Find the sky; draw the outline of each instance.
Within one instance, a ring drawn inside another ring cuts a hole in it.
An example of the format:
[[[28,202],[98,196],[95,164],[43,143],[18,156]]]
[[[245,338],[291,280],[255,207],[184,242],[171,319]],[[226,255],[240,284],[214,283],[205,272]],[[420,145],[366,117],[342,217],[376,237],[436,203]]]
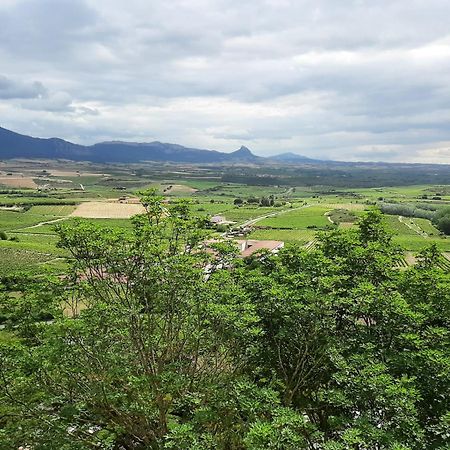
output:
[[[24,134],[41,137],[60,137],[83,145],[112,139],[145,142],[156,140],[201,148],[232,151],[244,145],[260,156],[292,152],[312,157],[335,160],[450,163],[450,2],[446,0],[315,0],[0,0],[0,126]]]

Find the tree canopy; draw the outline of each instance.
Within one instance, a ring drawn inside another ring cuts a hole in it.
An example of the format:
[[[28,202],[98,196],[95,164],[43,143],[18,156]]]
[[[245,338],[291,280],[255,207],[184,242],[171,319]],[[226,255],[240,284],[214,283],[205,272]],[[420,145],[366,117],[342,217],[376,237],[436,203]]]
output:
[[[3,286],[2,311],[10,338],[0,343],[0,448],[78,449],[291,450],[447,449],[450,437],[449,384],[450,276],[436,266],[439,255],[434,247],[421,253],[418,264],[403,271],[397,268],[400,250],[393,245],[378,211],[367,212],[355,230],[320,232],[318,247],[309,251],[292,245],[275,254],[240,260],[225,245],[213,255],[201,249],[208,232],[203,220],[192,216],[188,203],[181,201],[166,205],[159,196],[147,195],[142,198],[146,213],[133,219],[133,229],[118,232],[80,222],[74,226],[59,226],[60,244],[72,255],[66,275],[21,284],[21,294],[17,295],[18,286]]]

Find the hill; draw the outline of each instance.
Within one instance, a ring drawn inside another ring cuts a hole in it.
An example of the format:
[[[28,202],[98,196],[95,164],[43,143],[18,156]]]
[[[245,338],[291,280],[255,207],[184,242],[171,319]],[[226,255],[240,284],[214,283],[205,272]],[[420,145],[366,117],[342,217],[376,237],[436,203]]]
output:
[[[117,141],[102,142],[89,146],[84,146],[76,144],[57,138],[42,139],[19,134],[0,127],[0,157],[4,159],[23,158],[83,160],[102,163],[107,162],[115,162],[130,163],[144,161],[162,161],[182,163],[261,163],[266,159],[255,155],[245,146],[231,153],[186,147],[176,144],[157,142],[141,143]]]

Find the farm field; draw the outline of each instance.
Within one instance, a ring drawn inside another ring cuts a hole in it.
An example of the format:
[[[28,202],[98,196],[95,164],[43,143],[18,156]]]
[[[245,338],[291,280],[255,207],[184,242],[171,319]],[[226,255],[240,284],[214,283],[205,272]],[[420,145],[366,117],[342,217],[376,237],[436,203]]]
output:
[[[118,219],[123,219],[132,217],[134,215],[144,213],[144,208],[139,204],[128,204],[116,202],[107,202],[92,201],[88,202],[84,202],[77,206],[71,214],[72,217],[89,218]]]
[[[66,216],[70,214],[75,210],[75,206],[71,205],[41,205],[37,206],[33,206],[29,211],[30,214],[50,215],[58,217],[62,217]]]
[[[32,189],[38,187],[33,178],[29,177],[17,176],[8,176],[0,175],[0,186],[15,188],[28,188]]]
[[[306,206],[301,209],[286,212],[286,213],[264,219],[257,224],[261,226],[266,226],[271,228],[290,229],[324,228],[331,224],[325,214],[331,210],[330,208],[312,205],[313,206]]]
[[[315,230],[297,229],[256,229],[247,236],[251,239],[268,240],[278,240],[283,241],[289,244],[304,245],[308,244],[309,242],[314,241],[316,234]]]
[[[12,172],[12,178],[39,180],[36,184],[40,186],[47,184],[47,188],[4,186],[0,191],[0,230],[6,233],[8,240],[0,241],[0,255],[3,261],[15,261],[8,266],[3,262],[2,271],[14,272],[19,267],[31,271],[42,268],[44,263],[49,267],[57,267],[63,254],[57,246],[56,225],[83,220],[114,229],[128,229],[131,225],[130,217],[143,211],[142,205],[126,202],[146,188],[152,188],[170,201],[177,198],[190,198],[193,213],[207,217],[217,215],[232,223],[231,229],[248,223],[247,235],[250,239],[277,240],[313,248],[316,231],[334,228],[351,229],[364,210],[384,202],[413,205],[422,204],[434,211],[450,204],[450,186],[426,185],[372,188],[309,186],[254,185],[243,182],[223,181],[223,168],[165,165],[100,165],[80,163],[64,164],[48,161],[14,161],[1,168],[3,172]],[[450,252],[450,238],[444,237],[428,219],[384,215],[396,243],[402,246],[409,255],[404,261],[414,261],[414,253],[433,243],[442,251]],[[261,206],[257,204],[264,198],[271,198],[275,206]],[[118,198],[126,199],[120,204]]]

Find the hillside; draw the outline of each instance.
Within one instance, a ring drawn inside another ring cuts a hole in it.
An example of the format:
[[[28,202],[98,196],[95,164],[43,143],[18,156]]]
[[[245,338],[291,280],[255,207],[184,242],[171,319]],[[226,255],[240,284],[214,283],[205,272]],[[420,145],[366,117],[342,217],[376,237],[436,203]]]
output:
[[[58,138],[42,139],[19,134],[0,127],[0,157],[4,159],[23,158],[50,159],[66,159],[78,161],[83,160],[95,162],[113,162],[130,163],[144,161],[161,161],[187,163],[255,163],[262,162],[266,159],[256,156],[247,148],[243,146],[239,149],[230,153],[186,147],[176,144],[157,142],[141,143],[114,141],[97,143],[91,146],[84,146],[72,143]]]

